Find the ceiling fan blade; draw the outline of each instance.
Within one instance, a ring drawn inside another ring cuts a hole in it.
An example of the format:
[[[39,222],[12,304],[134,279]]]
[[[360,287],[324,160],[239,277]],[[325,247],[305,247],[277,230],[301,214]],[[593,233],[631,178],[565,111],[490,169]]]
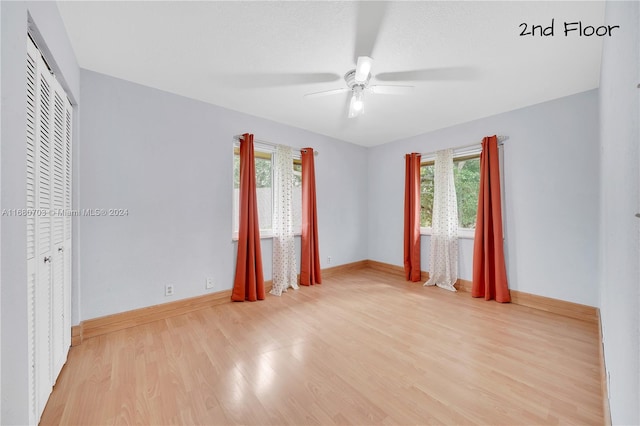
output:
[[[374,56],[374,50],[378,35],[384,19],[387,7],[387,2],[373,1],[362,1],[357,3],[356,33],[355,44],[354,60],[361,56]]]
[[[446,67],[442,68],[417,69],[409,71],[391,72],[380,73],[375,76],[376,80],[383,81],[426,81],[459,80],[472,80],[479,77],[479,73],[477,69],[469,67]]]
[[[307,94],[304,95],[305,98],[311,98],[320,97],[344,93],[350,91],[350,89],[346,88],[339,88],[341,89],[336,89],[318,92],[311,93]]]
[[[370,86],[371,92],[375,94],[389,94],[393,95],[398,94],[398,95],[407,94],[411,92],[414,86],[406,85],[373,85],[375,86]]]
[[[243,74],[219,75],[215,78],[234,88],[263,88],[287,86],[321,83],[335,82],[343,78],[339,74],[331,73],[247,73]]]
[[[373,59],[367,56],[360,56],[357,60],[357,64],[354,77],[355,82],[363,84],[367,82],[369,75],[371,71]]]

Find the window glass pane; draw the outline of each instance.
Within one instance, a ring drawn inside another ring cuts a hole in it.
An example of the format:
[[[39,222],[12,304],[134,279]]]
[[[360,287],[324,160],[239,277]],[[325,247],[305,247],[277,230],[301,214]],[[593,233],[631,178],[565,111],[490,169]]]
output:
[[[478,156],[473,158],[460,160],[454,160],[454,176],[456,191],[458,208],[459,228],[475,229],[478,202],[480,171],[480,160]]]
[[[239,154],[236,147],[234,150],[233,163],[233,172],[234,176],[233,180],[233,232],[238,234],[239,228]]]
[[[420,170],[421,184],[420,188],[421,200],[421,208],[420,223],[421,227],[432,227],[433,196],[434,194],[434,164],[422,164]]]
[[[293,212],[293,231],[297,233],[301,232],[302,224],[302,181],[301,172],[302,168],[300,160],[294,160],[293,165],[293,197],[292,204]]]
[[[256,190],[258,210],[259,225],[261,230],[272,230],[272,204],[273,200],[272,191],[272,175],[271,170],[272,162],[269,154],[269,159],[256,157],[255,159],[256,177]]]
[[[258,207],[258,215],[259,225],[261,230],[272,230],[272,204],[273,200],[272,193],[272,167],[271,154],[267,153],[255,152],[255,158],[256,180],[256,192]],[[239,229],[239,166],[239,153],[237,148],[234,153],[234,167],[233,171],[234,175],[233,192],[233,230],[237,233]]]
[[[460,228],[471,229],[475,229],[477,210],[480,173],[480,160],[479,156],[454,159],[454,179],[456,190],[458,209],[458,220]],[[432,227],[432,222],[434,187],[434,163],[423,163],[421,166],[421,227]]]

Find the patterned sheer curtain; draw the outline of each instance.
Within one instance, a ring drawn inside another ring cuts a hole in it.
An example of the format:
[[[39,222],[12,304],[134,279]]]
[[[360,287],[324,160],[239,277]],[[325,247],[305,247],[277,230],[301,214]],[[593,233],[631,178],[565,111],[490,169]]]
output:
[[[456,291],[454,285],[458,278],[458,218],[457,201],[453,170],[453,149],[437,151],[434,168],[434,192],[430,254],[429,280],[423,285],[428,286],[434,285],[452,291]]]
[[[298,289],[293,224],[293,163],[292,148],[280,145],[276,149],[275,155],[274,182],[273,259],[273,286],[270,293],[274,295],[279,296],[289,288]]]

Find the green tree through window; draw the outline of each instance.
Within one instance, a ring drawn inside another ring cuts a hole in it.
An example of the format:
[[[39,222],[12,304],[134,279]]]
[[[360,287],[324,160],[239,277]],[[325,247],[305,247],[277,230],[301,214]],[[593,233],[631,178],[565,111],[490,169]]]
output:
[[[270,188],[272,184],[271,155],[266,153],[258,153],[254,152],[256,183],[256,188]],[[240,168],[239,148],[234,148],[234,188],[238,189],[240,185],[240,180],[239,176]]]
[[[478,156],[471,158],[454,160],[454,178],[456,190],[458,208],[459,228],[475,229],[477,213],[480,175],[480,158]]]
[[[454,181],[456,190],[458,209],[458,220],[460,228],[475,229],[477,210],[480,173],[480,159],[479,155],[454,158]],[[434,162],[426,162],[421,164],[421,227],[432,227],[434,184]]]
[[[420,174],[421,178],[421,183],[420,187],[421,193],[421,227],[431,227],[432,225],[433,202],[434,194],[434,163],[432,162],[421,164]]]

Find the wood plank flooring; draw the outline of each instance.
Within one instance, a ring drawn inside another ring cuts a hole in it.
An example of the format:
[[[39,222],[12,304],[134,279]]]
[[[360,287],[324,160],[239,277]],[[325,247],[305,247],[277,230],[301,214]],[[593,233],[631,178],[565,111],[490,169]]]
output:
[[[473,424],[506,425],[561,424],[599,425],[604,423],[598,357],[598,329],[594,324],[515,305],[472,299],[468,293],[454,293],[409,282],[390,274],[367,269],[331,276],[322,285],[291,290],[280,298],[269,295],[264,302],[224,304],[85,340],[79,347],[73,347],[44,412],[40,424],[91,425],[120,424],[181,425],[248,424],[254,425],[377,424]]]

